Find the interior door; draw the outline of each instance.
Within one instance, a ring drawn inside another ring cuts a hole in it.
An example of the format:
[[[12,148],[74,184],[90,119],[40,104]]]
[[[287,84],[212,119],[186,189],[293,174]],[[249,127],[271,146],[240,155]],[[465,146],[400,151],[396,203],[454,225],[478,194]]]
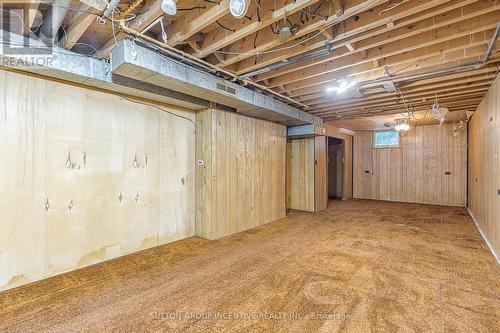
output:
[[[316,136],[315,139],[315,210],[318,211],[326,209],[328,201],[327,162],[327,136]]]

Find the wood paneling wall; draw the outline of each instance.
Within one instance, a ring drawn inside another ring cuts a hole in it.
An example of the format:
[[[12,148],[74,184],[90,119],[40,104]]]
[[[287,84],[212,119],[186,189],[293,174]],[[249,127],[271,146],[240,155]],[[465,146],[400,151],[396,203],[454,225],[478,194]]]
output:
[[[197,113],[196,120],[197,126],[196,159],[204,164],[198,165],[196,171],[196,234],[207,239],[214,239],[252,228],[282,218],[286,216],[285,196],[286,156],[286,127],[278,124],[248,117],[234,113],[215,110],[207,110]]]
[[[0,71],[0,290],[6,289],[126,254],[194,235],[195,132],[193,124],[152,108],[127,101],[116,96],[13,73]],[[194,113],[173,109],[169,109],[182,115],[194,120]]]
[[[498,260],[500,252],[500,160],[499,156],[500,150],[500,79],[497,78],[474,114],[469,124],[469,145],[468,208],[489,245],[496,254]]]
[[[287,208],[292,209],[306,211],[315,211],[315,138],[302,138],[296,139],[288,140],[287,145]]]
[[[370,199],[409,202],[455,206],[465,206],[466,198],[467,156],[467,136],[466,131],[457,136],[453,136],[453,124],[445,124],[441,126],[436,125],[420,126],[414,130],[401,136],[401,144],[399,148],[372,148],[373,132],[368,132],[354,136],[354,197]]]

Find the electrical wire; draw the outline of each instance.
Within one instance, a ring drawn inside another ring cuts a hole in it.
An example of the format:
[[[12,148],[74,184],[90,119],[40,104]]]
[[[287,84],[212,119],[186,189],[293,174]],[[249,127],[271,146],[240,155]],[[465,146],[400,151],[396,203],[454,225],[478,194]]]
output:
[[[118,43],[115,30],[114,18],[114,14],[116,7],[112,9],[111,17],[112,23],[111,22],[113,38],[115,43],[115,47],[118,46]]]
[[[75,45],[79,45],[86,46],[90,48],[95,52],[93,53],[88,53],[87,56],[89,56],[95,53],[98,54],[98,58],[102,58],[102,56],[98,49],[95,47],[87,43],[80,42],[76,42],[72,44]],[[61,28],[63,31],[63,39],[65,39],[69,44],[69,40],[67,36],[67,32],[65,28],[62,25]]]
[[[193,6],[195,7],[185,8],[178,8],[177,11],[189,11],[197,9],[206,9],[206,6]]]
[[[20,15],[14,11],[6,10],[2,8],[0,8],[0,11],[5,12],[11,14],[13,14],[18,17],[21,22],[23,25],[23,26],[27,28],[27,30],[33,33],[36,33],[40,28],[43,22],[43,21],[37,26],[36,30],[32,30],[31,27],[28,26]]]
[[[230,55],[240,55],[251,56],[256,55],[273,53],[277,52],[284,51],[294,48],[314,39],[322,34],[326,30],[332,26],[337,25],[339,22],[333,22],[324,26],[323,28],[313,35],[307,38],[306,39],[290,45],[279,48],[271,49],[273,50],[262,51],[254,52],[256,51],[244,52],[219,51],[213,51],[219,53]],[[380,0],[378,0],[374,3],[369,5],[359,11],[361,12],[367,9],[372,6]]]
[[[193,125],[195,133],[196,135],[196,123],[191,119],[185,116],[180,115],[176,113],[163,108],[153,104],[136,100],[134,100],[118,94],[118,96],[130,102],[147,106],[155,108],[161,111],[176,117],[187,120]]]
[[[218,21],[220,20],[216,20],[216,23],[221,27],[226,30],[233,32],[237,32],[235,31],[237,30],[229,28],[223,25]]]
[[[410,115],[410,111],[411,112],[408,107],[405,99],[401,91],[397,86],[396,89],[399,93],[404,105],[405,109],[408,114],[409,115]],[[405,116],[402,112],[401,115]]]
[[[18,18],[23,25],[24,26],[28,28],[28,30],[34,33],[38,31],[43,23],[43,21],[37,26],[36,30],[33,30],[29,27],[27,25],[23,18],[17,13],[0,8],[0,11],[11,13],[18,17]],[[81,42],[77,42],[72,45],[81,45],[89,47],[93,49],[95,53],[99,54],[98,55],[97,59],[102,59],[102,58],[98,50],[93,46],[89,44]],[[25,46],[24,44],[8,43],[3,42],[0,44],[4,45],[15,46]],[[64,36],[63,38],[67,41],[65,42],[69,42],[69,41],[67,37],[67,32],[63,26],[60,27],[63,31]],[[73,55],[72,53],[58,52],[54,49],[50,51],[56,53],[60,54],[64,54]],[[79,56],[87,57],[88,56],[93,56],[91,55],[93,54],[89,53],[86,55],[80,54]]]
[[[85,10],[80,9],[76,7],[72,7],[64,6],[52,3],[46,2],[42,0],[37,0],[37,2],[52,6],[53,7],[61,8],[66,9],[69,11],[84,13],[98,17],[102,17],[102,15],[91,11]],[[122,21],[126,21],[124,22],[130,21],[136,18],[136,14],[130,14],[130,17],[123,18],[118,20],[113,20],[118,22]],[[114,9],[116,9],[118,13],[122,13],[121,12],[115,5]],[[109,5],[109,2],[105,0],[101,0],[104,2]]]
[[[405,3],[411,1],[409,0],[402,0],[401,2],[387,6],[388,7],[384,9],[379,12],[378,16],[382,15],[383,13],[391,10],[394,9],[399,6]]]
[[[77,57],[88,58],[90,57],[99,60],[103,60],[103,58],[99,58],[73,52],[72,52],[65,50],[65,52],[59,51],[58,50],[53,48],[51,51],[52,53],[61,54],[69,56]],[[11,46],[24,47],[27,45],[20,43],[6,42],[0,40],[0,44],[2,45]]]

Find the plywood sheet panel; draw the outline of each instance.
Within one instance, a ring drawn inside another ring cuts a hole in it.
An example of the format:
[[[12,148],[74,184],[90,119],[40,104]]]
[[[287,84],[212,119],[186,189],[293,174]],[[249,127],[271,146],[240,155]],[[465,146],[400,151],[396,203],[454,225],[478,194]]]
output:
[[[0,238],[0,290],[8,288],[164,243],[194,235],[194,128],[189,120],[176,118],[153,107],[135,103],[113,95],[12,73],[2,72],[0,79],[0,104],[2,108],[0,124],[2,139],[1,150],[3,156],[10,156],[0,173],[10,199],[2,198],[1,215],[7,217],[2,224],[2,230],[13,228],[6,239]],[[163,107],[188,118],[194,119],[194,113]],[[170,169],[160,175],[160,168]]]
[[[45,180],[45,124],[46,110],[44,93],[46,82],[4,72],[0,72],[0,183],[2,187],[0,194],[0,213],[1,217],[0,248],[0,290],[36,280],[45,277],[45,236],[46,214],[44,206],[46,201]]]

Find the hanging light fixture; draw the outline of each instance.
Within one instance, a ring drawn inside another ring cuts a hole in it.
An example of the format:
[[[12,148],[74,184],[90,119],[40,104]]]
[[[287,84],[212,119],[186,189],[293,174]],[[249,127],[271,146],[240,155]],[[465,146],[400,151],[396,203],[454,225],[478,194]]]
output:
[[[440,106],[440,105],[436,98],[436,100],[432,106],[432,114],[434,118],[438,120],[440,124],[443,124],[449,111],[448,108]]]
[[[176,4],[178,0],[162,0],[161,7],[162,11],[166,13],[168,15],[172,16],[176,15],[177,11],[177,6]]]
[[[410,128],[410,119],[408,118],[401,118],[403,119],[398,119],[396,120],[397,124],[396,123],[395,130],[398,131],[408,131]]]
[[[230,0],[229,7],[231,15],[236,18],[243,18],[247,13],[249,8],[250,2],[250,0]]]

